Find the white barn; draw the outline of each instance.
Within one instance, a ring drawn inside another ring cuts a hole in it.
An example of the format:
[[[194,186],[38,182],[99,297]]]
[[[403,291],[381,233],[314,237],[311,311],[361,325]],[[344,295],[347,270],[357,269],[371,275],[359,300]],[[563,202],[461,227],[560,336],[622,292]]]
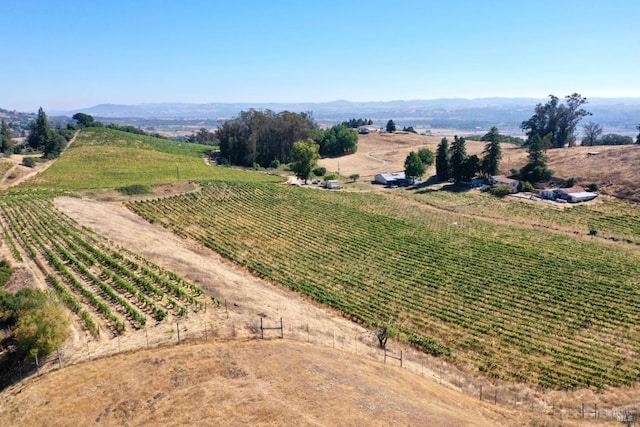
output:
[[[374,179],[375,182],[384,185],[391,185],[395,184],[397,185],[406,182],[406,177],[404,172],[393,172],[391,173],[385,173],[377,174]]]

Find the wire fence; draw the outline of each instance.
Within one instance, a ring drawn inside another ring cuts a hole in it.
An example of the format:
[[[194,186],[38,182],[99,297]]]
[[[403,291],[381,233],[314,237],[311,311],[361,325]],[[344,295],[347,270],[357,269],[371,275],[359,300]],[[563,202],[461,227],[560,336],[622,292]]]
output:
[[[501,384],[480,376],[474,376],[445,361],[396,343],[380,348],[374,332],[365,330],[357,334],[338,328],[331,330],[314,329],[307,323],[289,322],[285,319],[266,319],[259,317],[249,322],[223,321],[204,321],[199,325],[176,322],[165,325],[152,333],[145,331],[146,339],[141,340],[139,333],[135,338],[126,335],[112,339],[107,345],[101,343],[99,351],[92,348],[90,343],[78,354],[68,356],[59,351],[39,360],[30,359],[15,367],[9,376],[12,384],[33,375],[39,375],[79,362],[116,354],[169,345],[179,345],[186,342],[210,340],[263,339],[286,339],[331,347],[402,369],[406,369],[449,388],[459,391],[488,403],[551,416],[562,419],[571,418],[596,419],[621,422],[629,426],[640,426],[640,390],[637,386],[637,401],[624,405],[607,405],[599,402],[568,397],[555,399],[543,390],[537,390],[521,384],[507,383]]]

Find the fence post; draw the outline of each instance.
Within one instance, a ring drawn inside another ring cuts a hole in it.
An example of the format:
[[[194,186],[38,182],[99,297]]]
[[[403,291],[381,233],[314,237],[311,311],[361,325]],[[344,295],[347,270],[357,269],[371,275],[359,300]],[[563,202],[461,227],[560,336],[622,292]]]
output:
[[[498,388],[494,389],[494,405],[497,405],[497,389]]]
[[[480,396],[480,401],[482,401],[483,395],[483,387],[484,386],[480,385],[480,393],[479,398]]]
[[[281,339],[285,338],[284,337],[283,330],[283,325],[282,316],[280,319],[280,325],[281,335]]]
[[[59,348],[57,348],[57,353],[58,359],[59,369],[62,369],[62,365],[61,354]]]
[[[403,365],[403,352],[401,349],[400,354],[400,366],[402,369]]]
[[[35,362],[37,370],[37,374],[38,376],[40,375],[39,366],[38,356],[36,352],[35,357]]]
[[[261,339],[264,339],[263,328],[263,321],[261,316],[260,318],[260,325],[261,335]]]
[[[177,336],[178,340],[178,344],[180,344],[181,343],[180,336],[179,324],[180,323],[176,322]]]

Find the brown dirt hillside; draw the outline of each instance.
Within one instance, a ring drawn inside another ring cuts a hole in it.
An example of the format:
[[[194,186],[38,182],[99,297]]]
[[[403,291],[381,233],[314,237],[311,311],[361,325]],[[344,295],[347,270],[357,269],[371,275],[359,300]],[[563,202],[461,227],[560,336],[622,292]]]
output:
[[[266,341],[196,342],[113,356],[59,370],[18,384],[0,395],[0,425],[23,426],[51,425],[60,426],[96,425],[117,426],[151,425],[304,426],[384,426],[388,425],[463,426],[561,425],[542,415],[526,415],[464,395],[404,370],[354,356],[346,352],[293,341],[275,339]]]
[[[548,167],[555,171],[555,177],[561,179],[576,178],[581,185],[597,183],[602,193],[626,200],[640,202],[640,184],[637,167],[640,162],[640,145],[620,146],[576,147],[547,150]],[[442,138],[409,133],[379,134],[359,135],[358,150],[355,154],[338,158],[321,159],[319,164],[331,172],[339,171],[341,175],[347,177],[353,174],[360,174],[360,182],[370,182],[376,174],[403,170],[405,158],[410,151],[416,151],[421,148],[427,148],[435,152]],[[508,175],[511,168],[519,169],[527,163],[527,150],[511,144],[503,144],[503,157],[501,163],[501,172]],[[484,146],[483,142],[467,140],[467,153],[481,156]],[[435,174],[435,165],[426,172],[427,177]],[[596,155],[587,155],[594,151],[600,153]],[[450,144],[454,138],[448,137]]]

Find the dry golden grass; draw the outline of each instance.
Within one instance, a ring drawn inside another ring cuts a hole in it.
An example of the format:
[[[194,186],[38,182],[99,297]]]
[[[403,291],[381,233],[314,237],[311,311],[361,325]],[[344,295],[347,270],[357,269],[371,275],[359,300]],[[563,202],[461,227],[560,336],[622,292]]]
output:
[[[266,341],[198,342],[118,355],[62,369],[38,378],[34,377],[5,391],[0,397],[0,425],[23,426],[45,425],[72,426],[97,424],[110,426],[141,425],[317,426],[322,425],[383,426],[387,425],[466,426],[560,425],[561,421],[542,415],[531,415],[479,401],[404,370],[357,357],[347,352],[286,340]]]
[[[547,150],[548,167],[556,172],[554,177],[560,179],[577,178],[579,186],[591,183],[597,183],[601,193],[640,203],[640,182],[637,166],[640,162],[640,145],[621,146],[575,147],[570,148]],[[404,170],[404,160],[410,151],[416,151],[421,148],[428,148],[435,153],[441,137],[418,135],[410,133],[379,134],[359,135],[358,150],[355,154],[338,158],[322,159],[319,163],[331,172],[339,171],[342,176],[348,176],[352,174],[359,174],[362,181],[371,181],[376,174]],[[503,157],[501,163],[501,173],[509,175],[512,168],[519,169],[527,163],[527,150],[511,144],[503,144]],[[467,154],[475,154],[481,156],[485,143],[467,140]],[[426,177],[435,174],[435,165],[427,171]],[[595,151],[601,154],[591,156],[586,153]],[[448,138],[450,145],[454,138]]]

